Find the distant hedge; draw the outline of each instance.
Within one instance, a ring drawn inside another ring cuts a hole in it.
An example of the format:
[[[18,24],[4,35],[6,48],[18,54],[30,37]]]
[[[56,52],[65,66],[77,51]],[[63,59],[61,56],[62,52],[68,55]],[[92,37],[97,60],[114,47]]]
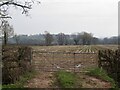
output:
[[[120,49],[115,50],[117,51],[107,50],[99,50],[98,57],[99,55],[99,62],[98,60],[99,64],[98,62],[99,66],[100,67],[101,67],[106,70],[109,75],[110,76],[115,80],[119,87],[120,87]]]
[[[3,46],[2,51],[2,84],[12,84],[19,80],[20,76],[26,73],[27,72],[31,71],[31,67],[32,53],[32,49],[30,47],[24,46]]]

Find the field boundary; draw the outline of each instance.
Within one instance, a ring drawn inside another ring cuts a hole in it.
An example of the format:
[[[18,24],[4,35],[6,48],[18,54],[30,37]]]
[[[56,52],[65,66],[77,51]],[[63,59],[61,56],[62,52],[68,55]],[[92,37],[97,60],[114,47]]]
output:
[[[61,54],[59,53],[66,54],[98,54],[95,52],[45,52],[37,51],[33,51],[33,53],[54,53]]]
[[[37,54],[37,57],[39,57],[37,61],[36,59],[34,64],[36,68],[37,67],[36,69],[40,71],[51,72],[55,72],[61,70],[63,70],[73,72],[86,72],[88,71],[84,70],[86,65],[84,64],[89,63],[93,63],[91,62],[97,63],[98,61],[97,62],[98,56],[97,57],[98,53],[94,52],[81,52],[83,53],[79,52],[80,53],[76,52],[46,52],[36,51],[31,52],[34,54]],[[94,65],[92,66],[96,66],[98,65],[91,64],[87,67]],[[94,57],[95,60],[91,60],[94,59],[91,57]]]

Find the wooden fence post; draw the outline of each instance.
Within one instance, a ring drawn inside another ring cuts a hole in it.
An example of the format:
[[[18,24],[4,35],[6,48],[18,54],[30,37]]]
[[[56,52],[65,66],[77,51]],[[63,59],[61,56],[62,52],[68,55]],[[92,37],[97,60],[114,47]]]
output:
[[[75,72],[75,53],[73,53],[74,57],[74,74]]]
[[[33,53],[32,47],[30,50],[30,64],[32,65]]]

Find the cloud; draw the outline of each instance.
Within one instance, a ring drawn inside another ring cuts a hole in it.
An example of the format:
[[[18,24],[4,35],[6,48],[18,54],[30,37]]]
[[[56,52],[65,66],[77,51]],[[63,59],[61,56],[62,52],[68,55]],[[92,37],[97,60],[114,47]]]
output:
[[[101,37],[108,36],[117,35],[118,31],[118,24],[117,26],[118,20],[118,10],[117,4],[118,6],[117,0],[116,1],[114,0],[41,0],[41,5],[37,6],[35,4],[33,8],[30,12],[31,16],[31,18],[23,16],[22,17],[18,11],[17,12],[13,10],[12,9],[12,14],[14,18],[11,21],[11,22],[14,26],[16,32],[20,34],[20,33],[29,34],[42,33],[47,30],[48,31],[49,31],[52,33],[60,33],[58,32],[71,33],[85,31],[93,33],[96,36]]]

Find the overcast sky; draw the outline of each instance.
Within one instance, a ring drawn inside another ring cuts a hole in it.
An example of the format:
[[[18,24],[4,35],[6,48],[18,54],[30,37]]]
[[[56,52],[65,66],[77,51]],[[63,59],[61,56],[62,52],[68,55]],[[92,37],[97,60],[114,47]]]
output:
[[[11,14],[13,18],[10,22],[14,27],[15,32],[18,34],[31,34],[44,33],[44,31],[48,31],[51,33],[57,33],[62,32],[68,34],[70,34],[76,32],[80,32],[84,31],[88,32],[93,33],[94,36],[99,37],[104,37],[117,36],[118,34],[118,0],[41,0],[41,4],[39,5],[34,5],[32,10],[30,10],[30,16],[28,17],[27,18],[24,14],[23,16],[19,10],[13,10],[9,13]]]

